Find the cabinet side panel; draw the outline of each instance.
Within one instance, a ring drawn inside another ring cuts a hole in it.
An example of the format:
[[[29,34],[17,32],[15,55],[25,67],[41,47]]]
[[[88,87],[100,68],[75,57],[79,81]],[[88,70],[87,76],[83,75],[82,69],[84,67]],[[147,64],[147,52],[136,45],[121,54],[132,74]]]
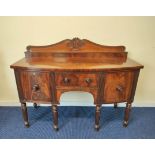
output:
[[[131,102],[135,101],[134,100],[134,98],[137,86],[138,79],[140,71],[140,69],[135,71],[134,72],[134,77],[132,87],[130,99]]]
[[[20,77],[20,71],[18,69],[14,69],[14,71],[16,82],[18,94],[20,102],[22,102],[24,99],[22,87]]]

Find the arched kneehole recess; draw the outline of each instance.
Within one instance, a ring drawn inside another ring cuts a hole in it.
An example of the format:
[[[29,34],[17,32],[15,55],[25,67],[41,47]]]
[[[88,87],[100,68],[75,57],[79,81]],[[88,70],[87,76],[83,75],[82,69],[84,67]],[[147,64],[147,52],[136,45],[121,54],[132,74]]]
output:
[[[60,101],[59,101],[61,106],[90,106],[94,105],[94,98],[92,94],[88,92],[84,91],[67,91],[63,93],[62,93],[60,97]]]
[[[97,104],[97,97],[96,90],[94,91],[72,91],[64,90],[60,90],[58,91],[57,92],[57,102],[59,102],[61,106],[74,106],[74,105],[79,106],[81,106],[79,105],[84,106],[84,103],[86,103],[86,106],[91,105],[96,105],[95,116],[95,128],[98,132],[100,125],[99,127],[100,113],[101,105]],[[55,120],[54,118],[54,124],[57,125],[53,127],[57,130],[58,130],[58,117],[57,106],[55,105],[51,106],[53,107],[53,113],[55,116],[54,115]]]

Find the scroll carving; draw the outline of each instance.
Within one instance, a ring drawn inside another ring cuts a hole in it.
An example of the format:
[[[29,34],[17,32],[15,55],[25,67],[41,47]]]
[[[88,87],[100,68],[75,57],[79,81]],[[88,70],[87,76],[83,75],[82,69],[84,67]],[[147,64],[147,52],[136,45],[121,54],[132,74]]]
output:
[[[84,45],[84,41],[78,38],[73,38],[68,44],[69,47],[73,50],[78,50]]]

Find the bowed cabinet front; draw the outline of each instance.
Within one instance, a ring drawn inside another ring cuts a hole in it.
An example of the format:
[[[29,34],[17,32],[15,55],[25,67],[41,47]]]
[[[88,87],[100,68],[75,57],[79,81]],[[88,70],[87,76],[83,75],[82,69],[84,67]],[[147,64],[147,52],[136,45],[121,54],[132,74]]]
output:
[[[144,67],[140,64],[128,58],[127,57],[127,53],[124,46],[110,46],[100,45],[92,42],[86,39],[73,38],[73,40],[67,39],[55,44],[46,46],[28,46],[25,53],[25,57],[17,62],[10,67],[14,69],[15,74],[19,97],[21,103],[21,107],[24,120],[25,126],[29,126],[26,102],[32,102],[36,105],[39,103],[46,103],[51,104],[52,108],[53,118],[53,125],[55,130],[58,130],[58,112],[57,107],[60,102],[60,97],[64,92],[73,91],[83,91],[88,92],[92,94],[94,98],[95,109],[95,129],[99,130],[100,125],[99,123],[100,117],[100,113],[102,104],[114,104],[115,109],[117,107],[117,103],[125,102],[126,106],[125,111],[123,125],[126,126],[128,125],[129,116],[134,98],[136,88],[140,69]]]

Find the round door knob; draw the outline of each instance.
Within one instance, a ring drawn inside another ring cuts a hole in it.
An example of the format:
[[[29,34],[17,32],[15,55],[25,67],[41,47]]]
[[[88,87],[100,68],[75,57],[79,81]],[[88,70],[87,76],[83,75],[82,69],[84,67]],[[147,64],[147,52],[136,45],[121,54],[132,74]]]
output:
[[[36,84],[34,86],[33,84],[32,90],[35,91],[39,90],[39,86],[40,85]]]
[[[88,78],[87,79],[86,77],[85,82],[88,84],[92,82],[92,79]]]
[[[116,87],[117,92],[118,91],[119,92],[123,92],[123,87],[119,85]]]
[[[69,83],[70,82],[70,78],[69,80],[66,76],[63,81],[65,82],[63,83]]]

